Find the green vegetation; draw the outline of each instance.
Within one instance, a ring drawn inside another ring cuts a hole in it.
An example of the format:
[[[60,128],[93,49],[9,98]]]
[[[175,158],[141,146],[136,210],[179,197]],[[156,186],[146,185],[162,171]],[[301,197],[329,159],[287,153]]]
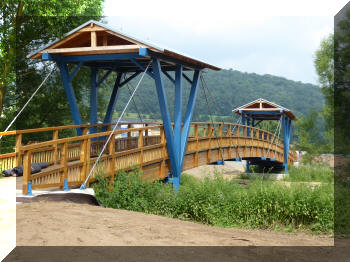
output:
[[[285,181],[302,182],[316,182],[333,183],[334,181],[334,170],[329,167],[330,166],[314,163],[313,164],[309,164],[297,166],[291,166],[288,171],[289,172],[288,176],[284,179]]]
[[[321,110],[323,105],[323,99],[321,91],[319,87],[315,85],[302,83],[271,75],[260,75],[253,73],[244,73],[234,70],[223,70],[219,71],[210,71],[204,75],[205,81],[210,90],[211,94],[215,101],[212,101],[210,94],[208,97],[211,113],[216,116],[214,121],[228,121],[232,122],[232,109],[239,106],[261,97],[281,105],[292,110],[298,116],[307,114],[312,109]],[[160,119],[160,112],[154,82],[150,77],[146,76],[137,92],[135,99],[138,109],[142,115],[147,114],[153,114],[152,118],[156,118]],[[193,121],[210,121],[208,109],[202,86],[198,92],[194,114]],[[173,84],[164,76],[164,82],[171,115],[173,111],[174,91]],[[120,112],[127,101],[130,93],[127,88],[122,87],[116,111]],[[190,85],[184,80],[184,98],[188,97]],[[137,111],[133,103],[127,111],[136,113]],[[137,78],[131,82],[131,86],[135,86],[138,80]],[[110,95],[110,91],[104,94],[107,100]],[[186,105],[188,99],[184,99],[183,105]],[[190,73],[185,73],[190,76]]]
[[[128,174],[122,172],[115,176],[115,183],[110,183],[108,179],[100,175],[94,187],[97,200],[103,205],[107,207],[123,209],[149,213],[198,222],[215,226],[226,227],[240,227],[270,229],[287,230],[306,229],[316,232],[333,233],[334,207],[334,190],[333,185],[329,184],[312,188],[303,184],[293,184],[288,186],[261,180],[257,180],[244,187],[233,180],[225,180],[221,174],[215,174],[214,178],[206,178],[202,181],[183,173],[179,192],[175,193],[171,186],[157,181],[153,183],[141,180],[141,175],[137,170]]]

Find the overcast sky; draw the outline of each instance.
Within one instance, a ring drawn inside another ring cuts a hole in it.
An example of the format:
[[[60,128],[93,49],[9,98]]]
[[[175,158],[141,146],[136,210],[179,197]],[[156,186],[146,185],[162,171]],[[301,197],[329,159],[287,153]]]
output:
[[[328,36],[333,30],[333,17],[336,13],[347,1],[336,1],[338,6],[334,5],[334,1],[324,1],[316,11],[312,7],[305,4],[306,1],[240,1],[244,4],[233,1],[186,1],[182,0],[172,1],[160,1],[154,0],[149,2],[139,1],[132,1],[133,7],[129,3],[118,1],[106,0],[104,12],[110,25],[126,33],[187,54],[223,68],[230,68],[245,72],[254,72],[258,74],[270,74],[301,82],[317,84],[317,76],[314,69],[313,62],[314,54],[322,38]],[[307,13],[308,7],[312,12]],[[276,10],[271,10],[271,5]],[[290,3],[300,2],[295,4]]]

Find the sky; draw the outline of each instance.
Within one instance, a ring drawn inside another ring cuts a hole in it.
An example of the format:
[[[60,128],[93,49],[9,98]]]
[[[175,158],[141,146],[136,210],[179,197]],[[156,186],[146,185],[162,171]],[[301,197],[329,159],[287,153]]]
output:
[[[226,69],[230,68],[244,72],[281,76],[289,79],[306,83],[318,84],[313,62],[315,52],[319,46],[321,40],[333,32],[333,17],[348,1],[330,1],[314,0],[302,1],[269,0],[261,1],[225,1],[221,0],[211,1],[187,1],[189,0],[165,1],[151,0],[147,2],[136,0],[126,2],[106,0],[104,10],[108,24],[128,34],[186,54],[209,63]]]

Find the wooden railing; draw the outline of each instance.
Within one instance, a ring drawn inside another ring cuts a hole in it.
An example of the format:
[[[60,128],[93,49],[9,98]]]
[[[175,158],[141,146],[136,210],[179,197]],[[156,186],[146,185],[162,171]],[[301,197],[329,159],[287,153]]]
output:
[[[111,131],[88,134],[89,125],[82,126],[69,126],[69,128],[82,128],[83,136],[60,138],[57,133],[65,127],[50,128],[49,131],[53,132],[52,140],[26,145],[21,145],[20,138],[24,133],[31,133],[27,130],[17,131],[11,135],[16,135],[16,149],[14,153],[0,155],[1,159],[8,161],[12,157],[16,158],[15,163],[23,163],[24,172],[23,177],[23,193],[27,193],[27,186],[30,181],[32,189],[56,187],[63,187],[65,178],[70,186],[78,186],[85,180],[97,156],[101,151],[105,142],[105,138],[110,135]],[[184,160],[183,170],[222,160],[238,158],[257,157],[273,158],[278,162],[283,163],[283,141],[277,138],[271,133],[259,129],[241,125],[226,123],[192,123],[189,136],[186,153]],[[104,173],[112,177],[119,171],[139,167],[143,170],[144,176],[153,179],[161,179],[167,177],[170,171],[170,166],[163,128],[161,124],[147,123],[148,127],[121,129],[115,131],[108,145],[103,153],[98,165],[88,182],[94,181],[97,173]],[[30,169],[32,163],[44,162],[48,162],[50,166],[36,174],[31,174]],[[289,164],[294,163],[296,156],[295,152],[289,151]],[[47,127],[38,132],[48,131]]]
[[[76,136],[76,129],[81,129],[83,134],[87,134],[90,127],[95,127],[100,131],[104,128],[109,131],[114,124],[95,124],[93,125],[72,125],[52,127],[32,129],[10,131],[6,132],[0,132],[0,136],[2,136],[5,138],[10,137],[14,137],[14,142],[11,146],[12,152],[0,154],[0,172],[4,170],[13,168],[17,166],[23,165],[23,153],[20,149],[21,146],[25,145],[24,139],[27,135],[31,137],[35,134],[37,135],[50,133],[53,141],[57,139],[66,131],[71,131],[72,136]],[[40,162],[44,161],[48,162],[48,156],[37,153],[34,157],[33,162]],[[136,122],[134,123],[122,123],[118,126],[126,125],[130,128],[131,125],[143,124],[144,125],[149,125],[160,124],[156,122]],[[35,138],[34,141],[28,141],[31,143],[36,143]]]

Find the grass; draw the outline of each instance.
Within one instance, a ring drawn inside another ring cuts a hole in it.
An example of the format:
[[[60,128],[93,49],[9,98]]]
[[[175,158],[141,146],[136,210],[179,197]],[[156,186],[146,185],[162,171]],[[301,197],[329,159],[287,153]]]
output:
[[[285,181],[298,182],[316,182],[333,183],[334,181],[334,171],[329,166],[315,163],[313,164],[308,164],[297,166],[292,166],[289,168],[289,172],[288,176],[284,179]]]
[[[154,182],[142,181],[140,172],[135,171],[128,174],[122,173],[116,175],[114,183],[110,183],[107,178],[100,176],[94,187],[97,200],[106,207],[131,210],[187,220],[220,227],[238,227],[282,230],[287,231],[305,229],[318,233],[333,233],[334,217],[334,188],[329,184],[322,185],[312,188],[303,184],[295,184],[288,186],[277,184],[262,180],[256,180],[247,187],[243,187],[232,180],[226,180],[218,173],[212,178],[207,178],[200,180],[186,174],[182,175],[180,191],[175,192],[170,184],[165,184],[158,181]]]

